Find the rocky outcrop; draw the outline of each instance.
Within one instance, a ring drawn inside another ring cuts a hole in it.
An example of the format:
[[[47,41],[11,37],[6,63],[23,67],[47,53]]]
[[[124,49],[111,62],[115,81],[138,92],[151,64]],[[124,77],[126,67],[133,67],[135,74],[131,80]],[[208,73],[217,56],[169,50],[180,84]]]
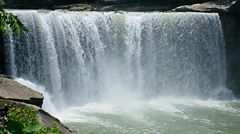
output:
[[[202,3],[199,4],[199,3],[191,5],[186,5],[180,6],[172,10],[172,11],[185,12],[189,11],[200,12],[217,12],[219,13],[226,12],[230,11],[230,8],[237,2],[235,1],[234,1],[230,0],[232,1],[226,0],[228,1],[224,0],[219,0],[221,1],[214,1]]]
[[[85,10],[98,11],[116,11],[120,10],[129,11],[170,11],[168,10],[177,11],[187,11],[210,12],[226,12],[230,10],[231,8],[231,11],[235,10],[239,11],[239,4],[238,0],[182,0],[147,0],[149,1],[143,0],[83,0],[40,0],[42,1],[36,0],[1,0],[0,3],[1,4],[5,3],[5,7],[9,8],[38,9],[43,9],[41,8],[50,9],[67,9],[73,11],[81,11]]]
[[[236,0],[236,2],[228,9],[233,13],[240,13],[240,0]]]
[[[164,10],[168,10],[174,8],[174,7],[189,4],[200,3],[209,1],[211,0],[147,0],[149,1],[143,0],[4,0],[6,8],[7,7],[8,8],[37,9],[41,8],[54,9],[61,9],[62,5],[66,7],[66,6],[70,7],[68,9],[76,11],[81,11],[83,6],[79,7],[79,3],[83,5],[87,3],[87,4],[91,5],[92,8],[90,8],[91,10],[104,11],[129,10],[127,11],[149,11]],[[89,10],[89,8],[86,9]]]
[[[12,100],[0,99],[0,110],[3,109],[2,111],[4,111],[4,109],[8,109],[5,107],[12,106],[24,108],[26,107],[29,108],[29,107],[34,109],[37,113],[37,115],[39,118],[39,120],[40,124],[44,126],[45,127],[50,127],[55,123],[59,126],[60,130],[60,134],[71,134],[75,133],[75,132],[71,130],[62,124],[59,120],[48,113],[40,108],[36,106],[28,104],[21,102],[14,101]],[[5,114],[0,114],[0,116],[3,116]],[[2,122],[4,122],[3,120]],[[6,115],[6,112],[5,113]]]
[[[45,111],[41,109],[38,109],[38,115],[40,123],[41,124],[45,127],[50,127],[55,123],[57,123],[60,128],[60,133],[63,134],[72,134],[77,132],[71,130],[63,124],[56,118],[50,114]]]
[[[27,88],[29,87],[24,86],[4,75],[0,75],[0,97],[1,99],[12,100],[20,102],[25,102],[23,103],[31,104],[36,106],[41,107],[43,103],[43,96],[42,94],[32,90],[33,89]]]
[[[222,24],[222,26],[224,34],[226,55],[227,67],[227,87],[232,90],[235,95],[240,97],[240,18],[239,16],[240,14],[233,14],[225,13],[221,13],[220,16]]]
[[[160,0],[162,1],[151,0],[145,1],[147,0],[94,0],[88,0],[83,3],[79,2],[78,4],[62,5],[56,5],[51,9],[67,9],[73,11],[81,11],[84,9],[94,11],[117,11],[121,10],[128,11],[166,11],[181,5],[187,4],[191,4],[199,2],[204,2],[209,1],[211,0],[177,0],[179,1],[173,0]],[[88,5],[87,7],[86,9],[86,5]]]
[[[59,126],[61,134],[70,134],[75,133],[62,124],[59,120],[42,109],[41,108],[43,101],[43,95],[27,87],[22,85],[8,77],[4,75],[0,75],[0,127],[4,127],[6,120],[6,109],[10,106],[14,106],[23,108],[25,107],[29,107],[35,109],[36,112],[37,110],[37,116],[38,114],[40,124],[44,126],[45,127],[50,127],[55,123]]]
[[[55,6],[52,8],[57,9],[66,9],[70,11],[89,11],[94,10],[94,7],[90,6],[92,5],[86,4],[69,4],[71,5],[67,5]]]

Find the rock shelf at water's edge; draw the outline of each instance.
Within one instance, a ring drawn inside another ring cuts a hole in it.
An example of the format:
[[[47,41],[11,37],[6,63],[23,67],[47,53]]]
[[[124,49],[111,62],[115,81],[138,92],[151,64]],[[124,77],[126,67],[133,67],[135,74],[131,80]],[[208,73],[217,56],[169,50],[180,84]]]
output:
[[[42,109],[41,109],[43,102],[44,98],[42,94],[35,91],[27,87],[20,84],[9,77],[5,75],[0,75],[0,117],[1,117],[5,116],[7,112],[6,111],[7,107],[12,106],[23,108],[33,108],[36,112],[37,110],[37,115],[39,119],[40,124],[44,126],[45,127],[49,127],[53,125],[55,123],[59,126],[61,134],[70,134],[74,133],[74,132],[62,124],[59,120]],[[1,118],[0,119],[0,128],[1,126],[2,122]]]

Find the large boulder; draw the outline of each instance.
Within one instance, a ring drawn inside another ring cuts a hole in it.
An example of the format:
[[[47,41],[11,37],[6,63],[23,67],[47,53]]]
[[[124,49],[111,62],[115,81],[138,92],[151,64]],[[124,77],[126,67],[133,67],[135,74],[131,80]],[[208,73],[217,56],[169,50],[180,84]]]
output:
[[[58,126],[60,130],[60,134],[71,134],[76,133],[65,126],[56,118],[51,115],[45,111],[38,107],[30,104],[28,104],[21,102],[14,101],[12,100],[0,99],[0,110],[4,111],[5,108],[6,110],[8,106],[12,106],[24,108],[33,108],[36,112],[37,110],[37,114],[39,121],[40,124],[45,127],[50,127],[54,124],[58,124],[56,125]],[[3,114],[2,116],[0,112],[0,117],[3,116]],[[1,118],[0,120],[0,126],[1,124]],[[3,113],[6,114],[6,113],[7,112]]]
[[[10,78],[4,75],[0,75],[0,97],[1,99],[12,100],[20,102],[24,102],[25,103],[34,105],[40,107],[42,107],[43,102],[43,98],[44,98],[42,94],[31,89],[27,87],[22,85]]]

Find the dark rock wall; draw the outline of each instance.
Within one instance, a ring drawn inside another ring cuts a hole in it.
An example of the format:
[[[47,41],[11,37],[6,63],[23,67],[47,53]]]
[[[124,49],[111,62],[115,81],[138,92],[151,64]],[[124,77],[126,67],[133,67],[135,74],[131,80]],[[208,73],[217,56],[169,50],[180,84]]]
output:
[[[227,87],[233,91],[235,95],[240,96],[240,18],[240,14],[228,14],[224,13],[226,14],[220,14],[222,24],[224,35],[226,46],[226,50],[227,68]]]
[[[174,4],[181,5],[186,4],[201,3],[209,1],[212,1],[210,0],[98,0],[95,2],[100,3],[104,3],[119,4],[134,4],[132,3],[144,4],[145,6],[148,5],[158,4],[159,7],[162,4]]]
[[[0,31],[0,75],[1,73],[5,74],[6,73],[5,64],[5,60],[4,45],[3,35]]]
[[[69,4],[80,3],[93,2],[97,0],[4,0],[5,6],[5,7],[10,8],[27,9],[36,9],[43,8],[47,9],[51,8],[50,9],[55,5]]]
[[[78,4],[82,3],[82,4],[86,3],[91,4],[98,6],[109,6],[109,5],[123,8],[124,9],[129,7],[133,7],[130,5],[139,6],[147,6],[145,5],[151,6],[155,6],[156,4],[159,6],[163,4],[168,4],[168,6],[177,6],[185,4],[201,3],[206,2],[211,0],[146,0],[148,1],[144,0],[2,0],[5,2],[5,6],[8,8],[25,8],[29,9],[48,8],[53,8],[53,6],[67,4]],[[162,5],[165,6],[167,5]]]

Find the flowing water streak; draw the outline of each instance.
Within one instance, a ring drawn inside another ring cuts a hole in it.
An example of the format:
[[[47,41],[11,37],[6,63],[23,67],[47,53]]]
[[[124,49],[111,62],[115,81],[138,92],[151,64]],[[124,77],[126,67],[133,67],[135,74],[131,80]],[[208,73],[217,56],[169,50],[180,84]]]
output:
[[[9,61],[9,63],[11,67],[9,68],[11,68],[11,72],[9,73],[12,77],[16,77],[16,71],[15,60],[14,47],[14,43],[11,41],[13,41],[12,37],[13,38],[12,30],[11,33],[7,35],[8,40],[10,41],[9,44],[9,51],[11,55],[10,56],[8,60],[5,61]]]
[[[49,93],[52,94],[54,103],[61,107],[66,104],[76,105],[99,101],[128,104],[128,99],[139,98],[150,98],[160,96],[168,96],[187,97],[207,99],[212,97],[212,93],[220,93],[214,91],[225,87],[226,72],[224,43],[220,20],[218,14],[198,13],[134,13],[94,12],[72,12],[50,11],[17,11],[11,11],[18,16],[30,31],[20,36],[12,35],[12,38],[7,38],[6,47],[8,57],[14,57],[9,64],[11,69],[10,72],[15,77],[21,77],[44,86]]]

